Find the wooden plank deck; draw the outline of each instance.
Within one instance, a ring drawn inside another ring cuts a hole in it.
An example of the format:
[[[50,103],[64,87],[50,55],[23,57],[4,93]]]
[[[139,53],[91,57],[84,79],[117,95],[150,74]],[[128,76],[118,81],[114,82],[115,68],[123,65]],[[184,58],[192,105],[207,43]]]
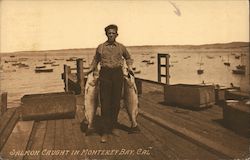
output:
[[[17,108],[9,108],[11,109],[7,109],[7,110],[2,116],[1,114],[0,121],[0,150],[2,149],[8,138],[16,124],[19,118],[19,114],[18,113]]]
[[[81,127],[81,123],[84,118],[82,110],[82,102],[78,96],[77,114],[75,119],[64,119],[29,122],[25,122],[19,121],[16,127],[22,123],[29,123],[29,127],[19,133],[13,131],[3,148],[0,152],[0,156],[4,158],[13,160],[17,159],[28,160],[59,160],[105,159],[120,160],[130,159],[143,160],[182,159],[227,159],[231,157],[236,158],[246,158],[250,157],[249,148],[250,140],[240,136],[228,129],[224,128],[222,121],[222,109],[216,106],[198,111],[194,111],[187,109],[163,105],[163,86],[157,83],[143,82],[142,93],[139,99],[140,109],[141,113],[144,112],[156,117],[161,120],[164,124],[163,126],[147,118],[141,114],[138,117],[138,122],[142,132],[138,134],[128,134],[127,130],[130,125],[129,119],[125,109],[121,109],[118,120],[123,125],[119,132],[119,136],[111,135],[108,142],[104,144],[100,142],[100,135],[97,133],[91,136],[86,136]],[[221,151],[211,150],[210,144],[222,146]],[[188,132],[182,134],[175,130],[174,125]],[[15,146],[18,151],[15,155],[9,155]],[[22,141],[16,143],[18,134],[22,135]],[[231,155],[224,154],[223,150],[232,151]],[[200,144],[205,139],[210,143],[203,145]],[[163,127],[169,125],[174,124],[172,128]],[[31,151],[23,154],[20,151]],[[195,133],[199,137],[192,137]],[[193,133],[188,138],[188,133]],[[100,116],[97,115],[97,123]]]
[[[29,131],[22,132],[22,140],[17,139],[18,133],[12,134],[1,153],[2,157],[12,159],[45,160],[50,159],[54,160],[61,159],[65,160],[68,159],[82,159],[86,158],[93,159],[111,159],[115,160],[134,159],[146,160],[179,159],[219,159],[218,156],[180,137],[148,120],[144,119],[143,117],[139,117],[139,123],[141,127],[142,133],[138,134],[128,134],[126,130],[119,130],[119,136],[111,135],[108,142],[105,144],[100,143],[100,135],[96,134],[92,136],[85,136],[85,133],[80,130],[80,122],[75,119],[54,120],[34,122],[32,133]],[[119,121],[126,126],[130,126],[127,114],[122,110],[119,116]],[[21,154],[21,151],[38,151],[39,154],[26,153],[26,155]],[[20,141],[17,146],[16,141]],[[14,155],[13,147],[15,150],[15,157]],[[27,123],[26,121],[21,123]],[[12,155],[8,154],[12,152]]]
[[[26,146],[30,139],[30,135],[33,127],[33,121],[25,122],[19,121],[16,125],[7,141],[4,146],[2,150],[1,149],[1,154],[2,158],[6,159],[17,160],[22,160],[24,156],[22,152],[22,151],[26,151]],[[18,156],[15,155],[19,154],[18,155]]]
[[[183,128],[199,136],[200,137],[192,137],[194,141],[198,141],[203,139],[208,140],[207,143],[210,143],[215,146],[222,146],[221,151],[224,154],[223,150],[232,158],[241,158],[250,157],[250,153],[249,149],[250,143],[250,139],[239,135],[235,133],[231,130],[224,127],[222,108],[219,106],[215,105],[210,108],[203,109],[199,111],[195,111],[188,109],[178,107],[174,106],[168,106],[163,104],[164,97],[163,96],[163,86],[159,84],[155,84],[144,82],[143,85],[143,93],[140,97],[139,103],[141,108],[144,112],[153,114],[155,116],[164,120],[166,124],[170,123],[173,124],[179,128]],[[175,127],[171,129],[176,130]]]

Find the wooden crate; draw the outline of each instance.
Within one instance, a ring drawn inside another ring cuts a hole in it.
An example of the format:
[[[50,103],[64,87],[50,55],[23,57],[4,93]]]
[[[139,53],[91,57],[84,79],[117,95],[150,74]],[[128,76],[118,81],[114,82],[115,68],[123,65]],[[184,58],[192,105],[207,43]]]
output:
[[[164,88],[164,99],[166,104],[175,105],[185,107],[200,108],[210,106],[214,104],[215,104],[215,91],[214,86],[210,85],[199,85],[181,84],[178,84],[174,85],[166,85]]]
[[[228,100],[241,100],[248,99],[250,98],[248,93],[239,91],[240,90],[234,89],[227,89],[225,93],[225,99]]]
[[[229,128],[242,135],[244,135],[250,137],[250,105],[248,105],[246,104],[246,100],[241,101],[235,100],[227,100],[224,106],[223,107],[223,120],[225,125]]]
[[[52,93],[38,94],[26,95],[21,98],[21,103],[22,101],[21,108],[21,118],[24,120],[42,120],[57,119],[70,118],[74,118],[76,110],[76,100],[75,96],[71,93],[60,92],[58,93]]]
[[[216,88],[215,91],[215,101],[217,105],[221,105],[225,100],[225,98],[226,88]]]

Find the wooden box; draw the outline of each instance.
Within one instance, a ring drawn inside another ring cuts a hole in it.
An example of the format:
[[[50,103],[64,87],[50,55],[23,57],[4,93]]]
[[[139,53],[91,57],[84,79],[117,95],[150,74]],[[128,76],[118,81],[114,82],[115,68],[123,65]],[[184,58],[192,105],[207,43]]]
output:
[[[73,118],[75,117],[76,107],[76,100],[75,96],[71,93],[59,92],[61,93],[54,93],[36,94],[26,95],[21,98],[21,118],[24,120],[45,120],[56,119]]]
[[[224,106],[223,107],[223,120],[226,126],[229,128],[242,135],[247,135],[245,136],[250,137],[250,107],[249,103],[248,105],[246,104],[247,100],[242,101],[234,100],[227,100]]]
[[[164,88],[164,97],[165,103],[172,105],[176,105],[178,106],[185,107],[200,108],[210,106],[214,104],[215,104],[215,90],[214,86],[210,85],[199,85],[181,84],[178,84],[174,85],[166,85]]]
[[[225,99],[228,100],[241,100],[248,99],[250,98],[248,93],[242,92],[236,89],[227,89],[225,95]]]
[[[225,100],[225,96],[226,88],[219,88],[215,89],[215,100],[216,104],[221,105]]]

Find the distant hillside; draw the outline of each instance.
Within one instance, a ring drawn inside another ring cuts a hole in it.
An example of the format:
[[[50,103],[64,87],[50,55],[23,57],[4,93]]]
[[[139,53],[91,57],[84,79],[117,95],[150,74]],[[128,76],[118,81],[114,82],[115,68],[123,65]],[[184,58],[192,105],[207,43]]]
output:
[[[136,54],[137,53],[151,52],[166,51],[174,51],[183,50],[181,51],[196,50],[208,51],[213,50],[230,50],[228,49],[235,50],[240,50],[249,51],[250,42],[232,42],[230,43],[219,43],[213,44],[193,45],[154,45],[134,46],[129,46],[127,47],[129,51]],[[90,54],[94,54],[95,52],[95,48],[77,48],[75,49],[71,49],[51,50],[31,51],[24,51],[5,53],[1,53],[2,56],[18,55],[27,56],[35,56],[54,55],[62,55],[60,56],[69,55]]]
[[[59,55],[63,56],[68,55],[72,55],[87,54],[92,53],[92,55],[95,51],[95,49],[93,48],[88,48],[82,49],[78,48],[80,49],[69,49],[53,50],[49,50],[33,51],[23,51],[7,53],[0,53],[4,56],[16,55],[29,56],[37,56],[54,55]]]
[[[152,45],[138,46],[131,46],[128,48],[147,47],[162,47],[178,49],[229,49],[242,48],[246,48],[250,46],[250,42],[233,42],[229,43],[219,43],[211,44],[195,45],[154,45],[150,46]]]
[[[229,43],[221,44],[220,43],[214,44],[209,44],[201,45],[201,47],[208,48],[213,48],[224,49],[239,48],[249,47],[250,45],[250,43],[248,42],[231,42],[233,43]]]

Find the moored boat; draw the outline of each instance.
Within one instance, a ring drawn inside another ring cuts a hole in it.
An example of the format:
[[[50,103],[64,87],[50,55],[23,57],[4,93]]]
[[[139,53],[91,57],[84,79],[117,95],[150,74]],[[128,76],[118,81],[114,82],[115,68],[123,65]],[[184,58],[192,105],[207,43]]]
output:
[[[17,60],[22,61],[27,61],[29,59],[25,57],[22,57]]]
[[[143,60],[140,62],[146,63],[150,62],[150,60]]]
[[[22,63],[21,63],[17,66],[20,68],[25,68],[29,67],[29,65]]]
[[[76,61],[77,59],[77,57],[71,57],[68,59],[65,60],[67,61]]]
[[[245,75],[245,69],[236,69],[232,70],[232,73],[235,74]]]
[[[209,59],[213,59],[214,57],[213,56],[209,56],[207,55],[208,60]]]
[[[176,59],[175,61],[171,61],[171,63],[178,63],[178,61]]]
[[[236,66],[237,69],[241,69],[245,70],[246,68],[246,66],[244,65],[240,65]]]
[[[56,58],[53,60],[64,60],[64,58]]]
[[[21,62],[16,62],[11,64],[13,65],[11,66],[18,66],[22,64]]]
[[[198,73],[199,75],[204,73],[204,70],[202,69],[198,69],[197,71],[197,75]]]
[[[228,58],[227,62],[224,62],[224,65],[229,66],[230,66],[229,58],[229,54],[228,57]]]
[[[235,59],[240,59],[240,55],[235,55]]]
[[[197,74],[200,75],[204,73],[204,69],[201,69],[201,66],[205,64],[202,62],[202,58],[203,58],[199,53],[200,59],[198,63],[199,65],[199,69],[197,70]]]
[[[152,61],[148,61],[147,64],[150,65],[155,63]]]
[[[43,64],[52,64],[56,62],[54,61],[47,61],[43,62]]]
[[[44,65],[41,66],[36,66],[36,69],[45,68],[47,67]]]
[[[134,74],[140,74],[141,72],[141,70],[136,70],[136,67],[133,67],[132,69]]]
[[[192,56],[188,56],[184,57],[184,59],[192,58],[190,57]]]
[[[44,73],[42,72],[46,73],[49,72],[53,72],[53,69],[51,68],[36,68],[35,71],[37,73]]]
[[[140,74],[141,72],[141,70],[137,70],[132,72],[135,74]]]
[[[230,63],[228,62],[224,62],[224,65],[229,66],[230,66]]]
[[[17,63],[19,61],[15,60],[5,60],[5,63],[9,63],[9,62],[13,63]]]
[[[52,64],[50,65],[52,66],[59,66],[59,64],[54,63]]]

